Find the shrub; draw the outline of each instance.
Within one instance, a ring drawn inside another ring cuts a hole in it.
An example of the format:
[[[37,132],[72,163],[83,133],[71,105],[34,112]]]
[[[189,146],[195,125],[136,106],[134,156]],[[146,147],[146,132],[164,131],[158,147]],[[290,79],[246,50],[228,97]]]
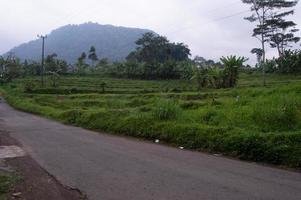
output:
[[[24,91],[25,93],[29,93],[33,92],[35,86],[33,82],[26,82],[24,86]]]
[[[293,74],[297,73],[301,73],[301,51],[296,50],[292,51],[293,50],[287,50],[289,51],[285,51],[283,55],[277,59],[276,58],[276,62],[278,66],[278,72],[282,73]]]
[[[182,111],[180,107],[175,101],[169,100],[157,100],[155,103],[155,105],[153,111],[153,115],[155,119],[160,120],[170,120],[175,119],[180,115],[181,111]]]

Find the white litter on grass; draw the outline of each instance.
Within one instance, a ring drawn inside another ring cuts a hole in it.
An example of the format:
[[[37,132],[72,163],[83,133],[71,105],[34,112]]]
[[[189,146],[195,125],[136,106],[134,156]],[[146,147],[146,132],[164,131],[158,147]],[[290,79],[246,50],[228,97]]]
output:
[[[16,146],[0,146],[0,159],[10,158],[21,157],[25,156],[25,152],[20,147]]]
[[[160,143],[160,140],[158,139],[154,141],[156,142],[154,143]]]
[[[179,149],[184,150],[184,147],[179,147]]]

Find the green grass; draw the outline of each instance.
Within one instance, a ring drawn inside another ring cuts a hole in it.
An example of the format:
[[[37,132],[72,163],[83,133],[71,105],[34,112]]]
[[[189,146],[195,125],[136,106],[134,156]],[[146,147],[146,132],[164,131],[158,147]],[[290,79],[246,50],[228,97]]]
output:
[[[143,138],[151,140],[156,139],[175,145],[179,145],[189,149],[211,152],[216,152],[242,159],[287,166],[301,169],[301,77],[272,75],[268,76],[268,86],[263,88],[261,84],[260,75],[252,75],[242,74],[237,88],[216,90],[207,88],[198,93],[196,84],[189,81],[148,81],[117,79],[94,77],[61,77],[58,88],[52,88],[48,85],[44,88],[39,88],[39,78],[18,79],[6,86],[1,88],[8,102],[16,108],[58,120],[62,122],[95,130]],[[24,85],[29,82],[34,83],[31,93],[24,93]],[[107,86],[104,93],[100,85],[104,81]]]
[[[0,173],[0,200],[4,200],[8,199],[8,193],[11,192],[11,191],[13,187],[17,181],[17,177],[14,175],[1,172]]]

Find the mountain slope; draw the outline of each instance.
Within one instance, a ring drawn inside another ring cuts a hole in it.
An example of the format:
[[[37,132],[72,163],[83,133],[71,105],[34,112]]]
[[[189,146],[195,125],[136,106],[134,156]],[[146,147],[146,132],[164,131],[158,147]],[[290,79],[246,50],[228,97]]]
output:
[[[86,23],[79,25],[70,25],[64,26],[55,30],[50,33],[45,41],[45,55],[56,53],[60,59],[61,58],[71,63],[74,63],[83,51],[87,53],[92,45],[96,46],[96,51],[99,58],[107,58],[111,61],[117,61],[124,60],[127,55],[136,48],[135,41],[145,33],[151,30],[133,28],[119,27],[108,25],[102,25],[95,23]],[[9,51],[12,52],[18,57],[23,60],[26,59],[39,60],[41,56],[41,40],[37,39],[14,48]]]

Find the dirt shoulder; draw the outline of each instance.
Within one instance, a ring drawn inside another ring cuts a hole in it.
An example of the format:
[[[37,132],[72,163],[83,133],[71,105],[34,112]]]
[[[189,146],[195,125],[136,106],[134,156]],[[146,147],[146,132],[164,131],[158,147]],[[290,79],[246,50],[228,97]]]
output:
[[[79,200],[86,199],[80,191],[66,187],[61,184],[53,177],[40,167],[38,163],[29,156],[24,156],[26,157],[22,157],[11,159],[5,159],[2,164],[6,165],[16,173],[19,178],[16,184],[8,195],[8,199],[37,200]],[[13,145],[22,146],[16,140],[9,136],[9,134],[0,130],[0,146],[6,146]]]

